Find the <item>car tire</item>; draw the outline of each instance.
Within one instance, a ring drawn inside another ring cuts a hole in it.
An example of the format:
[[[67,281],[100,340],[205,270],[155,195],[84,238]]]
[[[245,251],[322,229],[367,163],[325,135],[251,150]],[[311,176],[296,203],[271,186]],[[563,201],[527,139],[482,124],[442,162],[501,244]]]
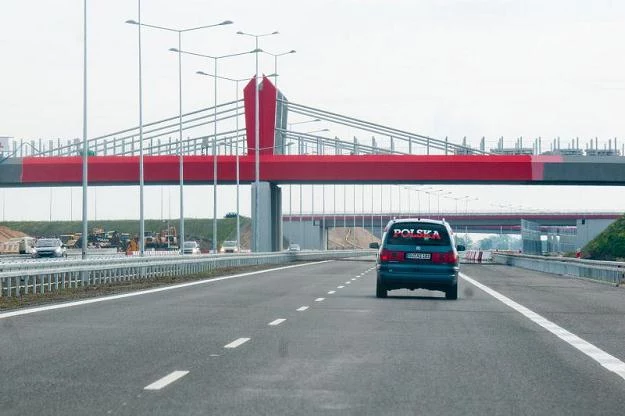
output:
[[[456,283],[451,286],[445,291],[445,295],[446,299],[451,300],[455,300],[458,298],[457,289],[457,283]]]
[[[381,282],[377,281],[376,286],[376,297],[379,298],[386,298],[387,296],[387,290]]]

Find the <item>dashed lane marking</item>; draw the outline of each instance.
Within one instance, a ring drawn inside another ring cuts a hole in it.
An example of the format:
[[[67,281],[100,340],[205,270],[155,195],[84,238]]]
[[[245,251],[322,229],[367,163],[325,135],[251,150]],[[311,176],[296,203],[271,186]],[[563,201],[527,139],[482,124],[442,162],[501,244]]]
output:
[[[316,297],[315,302],[321,302],[326,299],[322,297],[319,298],[317,298]]]
[[[295,311],[297,311],[301,312],[306,310],[309,309],[309,306],[302,306]]]
[[[231,349],[236,348],[245,343],[247,342],[252,338],[238,338],[238,339],[224,346],[224,348],[226,348]]]
[[[273,321],[268,324],[270,326],[275,326],[279,325],[285,321],[287,320],[283,318],[280,318]]]
[[[145,387],[144,386],[144,390],[159,390],[181,378],[187,375],[190,371],[173,371],[173,372],[164,377]]]
[[[336,291],[332,290],[328,292],[328,294],[332,294],[336,293]]]

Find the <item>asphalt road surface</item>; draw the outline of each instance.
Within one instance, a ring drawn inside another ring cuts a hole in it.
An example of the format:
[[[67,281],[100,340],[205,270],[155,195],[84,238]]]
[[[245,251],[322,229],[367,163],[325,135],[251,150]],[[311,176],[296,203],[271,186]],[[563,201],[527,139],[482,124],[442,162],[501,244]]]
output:
[[[375,299],[375,269],[372,261],[332,261],[274,270],[123,297],[53,309],[48,308],[17,316],[0,313],[0,415],[273,415],[623,415],[625,411],[625,292],[622,288],[502,266],[463,264],[462,271],[470,280],[460,279],[458,301],[446,301],[442,292],[416,291],[391,291],[387,299]]]

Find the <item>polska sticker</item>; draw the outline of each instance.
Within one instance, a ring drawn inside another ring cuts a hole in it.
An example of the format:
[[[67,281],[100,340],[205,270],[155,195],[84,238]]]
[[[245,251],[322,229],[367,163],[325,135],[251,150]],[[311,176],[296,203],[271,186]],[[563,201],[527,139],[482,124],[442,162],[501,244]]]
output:
[[[416,229],[394,229],[393,232],[393,238],[419,239],[427,239],[440,240],[441,238],[439,232],[435,230]]]

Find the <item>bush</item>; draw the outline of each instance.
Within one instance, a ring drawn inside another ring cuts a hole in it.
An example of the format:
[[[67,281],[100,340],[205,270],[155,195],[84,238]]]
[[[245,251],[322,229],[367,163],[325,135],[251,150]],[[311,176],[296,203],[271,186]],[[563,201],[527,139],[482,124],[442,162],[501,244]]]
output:
[[[614,260],[625,257],[625,215],[624,215],[609,226],[605,230],[586,245],[583,249],[584,257],[599,260]]]

